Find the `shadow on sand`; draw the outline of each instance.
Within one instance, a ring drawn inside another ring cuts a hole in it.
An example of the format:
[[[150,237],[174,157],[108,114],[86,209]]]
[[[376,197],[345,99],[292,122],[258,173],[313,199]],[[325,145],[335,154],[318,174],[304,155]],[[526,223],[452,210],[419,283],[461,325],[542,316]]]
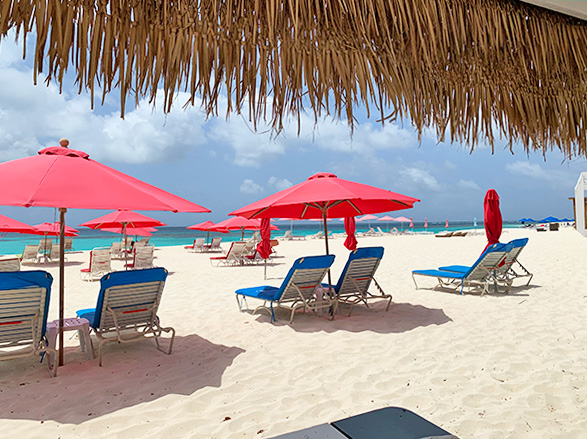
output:
[[[153,339],[127,344],[113,344],[104,350],[103,367],[99,367],[97,359],[85,361],[79,356],[77,347],[65,348],[65,366],[60,367],[56,378],[51,378],[44,365],[38,364],[38,356],[0,362],[0,419],[25,419],[76,424],[136,405],[156,400],[170,394],[190,395],[202,388],[220,386],[223,373],[244,350],[240,348],[215,344],[196,335],[176,336],[173,353],[169,356],[155,349]],[[23,394],[34,395],[34,399],[25,398]],[[78,361],[71,360],[78,354]],[[161,344],[166,347],[166,339]]]
[[[297,313],[291,326],[296,332],[309,333],[323,331],[329,333],[338,331],[357,332],[369,331],[379,333],[401,333],[413,330],[417,328],[434,325],[438,326],[452,321],[442,309],[430,308],[420,305],[415,305],[408,303],[392,303],[388,312],[385,311],[386,301],[370,303],[370,309],[363,306],[355,306],[350,317],[348,316],[348,307],[341,308],[333,321],[325,311],[321,318],[311,312]],[[277,322],[272,324],[279,326],[289,325],[289,312],[282,310],[276,310]],[[260,322],[271,324],[269,314],[260,310],[254,317]]]

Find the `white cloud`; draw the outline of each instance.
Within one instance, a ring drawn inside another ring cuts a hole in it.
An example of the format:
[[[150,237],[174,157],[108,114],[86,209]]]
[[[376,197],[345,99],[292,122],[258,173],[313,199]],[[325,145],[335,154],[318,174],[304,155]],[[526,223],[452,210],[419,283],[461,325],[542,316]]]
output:
[[[448,169],[453,170],[457,169],[457,167],[454,163],[447,159],[446,161],[445,159],[444,166]]]
[[[241,185],[240,186],[240,192],[244,194],[254,195],[259,193],[262,192],[263,188],[252,180],[250,179],[245,179]]]
[[[407,167],[400,170],[400,174],[405,178],[409,178],[415,183],[433,191],[439,191],[442,189],[436,178],[432,176],[429,172],[423,169],[415,168],[409,168]]]
[[[465,189],[471,189],[479,191],[481,190],[480,186],[478,184],[471,180],[465,180],[461,179],[458,183],[458,186]]]
[[[513,174],[520,175],[536,179],[545,180],[550,180],[554,179],[554,175],[550,173],[545,170],[538,164],[532,164],[527,162],[521,161],[517,161],[506,165],[506,170]]]
[[[279,179],[273,176],[269,178],[268,182],[269,186],[271,186],[279,191],[286,189],[292,186],[293,184],[292,182],[285,178],[283,179]]]

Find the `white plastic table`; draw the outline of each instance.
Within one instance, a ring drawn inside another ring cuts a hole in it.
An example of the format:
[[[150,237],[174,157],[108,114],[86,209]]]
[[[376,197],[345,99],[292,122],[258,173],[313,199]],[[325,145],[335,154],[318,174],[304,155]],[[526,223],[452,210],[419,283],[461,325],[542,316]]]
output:
[[[93,359],[94,357],[93,347],[89,331],[89,321],[84,318],[68,318],[64,320],[63,332],[68,331],[77,330],[79,339],[81,352],[86,352],[87,359]],[[59,320],[54,320],[54,321],[47,323],[47,332],[48,346],[51,348],[56,349],[57,345],[57,337],[59,333]],[[52,365],[54,360],[54,356],[52,353],[49,357],[50,365]]]

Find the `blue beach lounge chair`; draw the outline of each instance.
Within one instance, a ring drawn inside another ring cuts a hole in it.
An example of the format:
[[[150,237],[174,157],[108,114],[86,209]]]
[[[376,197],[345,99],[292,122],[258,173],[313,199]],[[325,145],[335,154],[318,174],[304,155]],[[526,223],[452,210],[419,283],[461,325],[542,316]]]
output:
[[[510,241],[511,248],[502,262],[495,271],[495,275],[498,281],[509,287],[515,278],[522,277],[528,277],[529,279],[525,286],[528,286],[533,276],[518,260],[519,255],[528,242],[529,238],[523,238]],[[470,266],[456,265],[439,267],[439,270],[463,273],[470,269]],[[516,265],[516,269],[514,269],[514,264]]]
[[[256,308],[253,313],[263,309],[270,311],[271,322],[275,322],[274,303],[279,308],[283,308],[291,311],[290,324],[293,320],[296,309],[315,310],[325,308],[336,307],[336,301],[331,299],[327,295],[318,301],[315,295],[317,289],[334,260],[334,255],[325,255],[323,256],[310,256],[297,259],[287,274],[280,287],[264,286],[240,289],[236,291],[236,297],[239,308],[242,312],[247,297],[263,300],[263,304]]]
[[[104,345],[109,342],[125,343],[139,340],[146,337],[154,338],[158,349],[167,354],[171,354],[175,334],[175,330],[170,327],[161,327],[157,313],[167,275],[167,271],[163,267],[139,270],[113,272],[106,275],[100,280],[101,285],[96,308],[79,310],[76,316],[88,319],[91,327],[100,341],[99,350],[99,365],[102,366],[102,353]],[[167,352],[159,347],[159,340],[162,332],[172,332]]]
[[[55,350],[47,347],[47,341],[45,335],[50,296],[50,292],[53,279],[51,275],[44,271],[20,271],[16,272],[0,272],[0,360],[7,360],[32,355],[41,355],[41,361],[46,357],[44,353],[55,354]],[[48,369],[53,377],[57,375],[57,362],[54,362],[53,367]],[[49,368],[49,361],[46,362]]]
[[[354,305],[358,303],[363,303],[368,307],[368,300],[377,299],[388,299],[386,311],[388,311],[392,299],[391,295],[385,293],[374,277],[374,275],[379,265],[384,252],[383,247],[366,247],[357,249],[350,253],[346,264],[337,283],[332,288],[339,303],[350,304],[349,316],[350,316]],[[374,283],[377,293],[368,292],[372,282]],[[328,284],[322,284],[323,288],[328,288]]]
[[[486,249],[472,266],[465,272],[458,273],[458,272],[442,270],[416,270],[412,271],[412,277],[417,289],[416,276],[424,276],[437,278],[438,282],[437,286],[453,288],[460,288],[461,295],[466,286],[469,290],[481,288],[481,295],[489,291],[489,284],[493,282],[496,286],[498,281],[495,272],[508,253],[512,246],[511,244],[500,244],[498,243],[491,246]],[[509,284],[507,288],[509,291]]]
[[[398,407],[386,407],[346,418],[334,422],[321,424],[309,428],[288,433],[271,438],[273,439],[459,439],[447,431],[409,410]]]

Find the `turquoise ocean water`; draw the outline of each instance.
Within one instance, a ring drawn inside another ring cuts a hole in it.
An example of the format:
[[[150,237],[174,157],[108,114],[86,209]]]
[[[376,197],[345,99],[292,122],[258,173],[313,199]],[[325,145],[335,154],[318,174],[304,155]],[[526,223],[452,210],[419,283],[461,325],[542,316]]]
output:
[[[206,237],[208,233],[190,230],[184,227],[162,227],[150,237],[150,243],[159,247],[166,246],[191,245],[196,237]],[[79,236],[73,238],[73,246],[76,251],[90,250],[97,247],[109,247],[113,241],[121,241],[122,235],[82,228],[78,228]],[[42,236],[6,233],[0,235],[0,255],[21,254],[26,244],[38,244]],[[284,234],[286,230],[292,230],[293,235],[311,235],[322,229],[322,223],[317,221],[276,222],[275,225],[281,230],[272,232],[272,237],[278,237]],[[394,227],[400,230],[407,230],[408,222],[403,224],[392,222],[372,221],[371,223],[365,222],[357,222],[357,232],[366,232],[370,227],[375,228],[379,227],[385,232]],[[423,223],[415,223],[413,232],[430,232],[435,233],[447,230],[444,223],[430,223],[427,229],[423,227]],[[222,234],[210,233],[210,239],[215,236],[221,236],[223,242],[229,242],[241,240],[241,231],[228,234]],[[344,233],[344,222],[336,220],[328,221],[328,231],[335,233]],[[473,224],[464,222],[450,224],[449,230],[474,229]],[[244,231],[244,239],[252,237],[253,231]],[[520,227],[516,224],[504,224],[504,227]],[[476,229],[483,230],[483,224],[479,223]],[[56,242],[56,237],[50,237]]]

